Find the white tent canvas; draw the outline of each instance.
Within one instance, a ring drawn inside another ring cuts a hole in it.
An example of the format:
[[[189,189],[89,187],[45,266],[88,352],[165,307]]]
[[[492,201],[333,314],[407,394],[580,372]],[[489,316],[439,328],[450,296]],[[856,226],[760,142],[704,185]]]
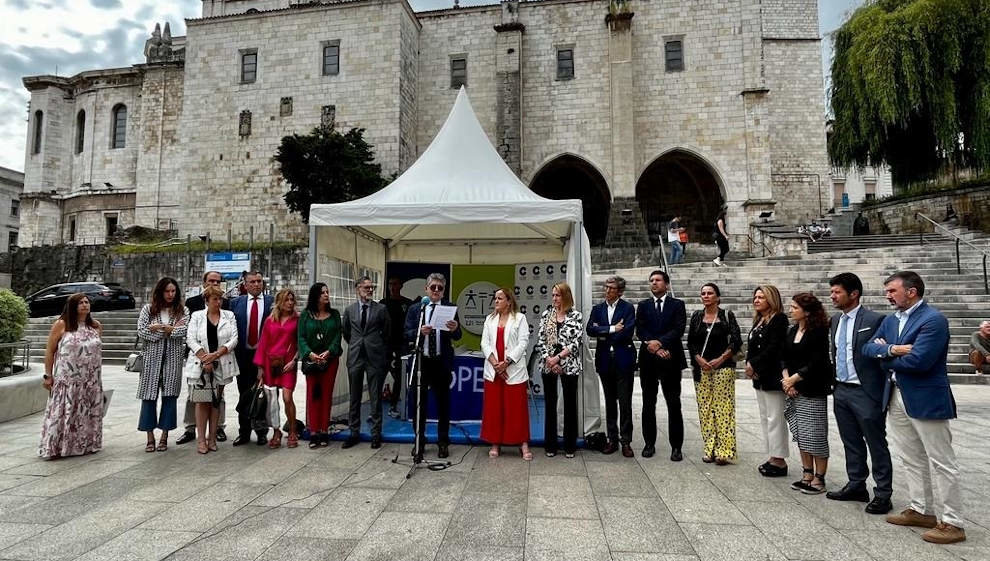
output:
[[[509,264],[546,261],[567,261],[569,282],[574,290],[576,307],[587,317],[591,306],[589,241],[583,227],[581,200],[553,200],[539,196],[520,181],[495,150],[478,121],[464,88],[462,88],[444,125],[421,157],[390,185],[367,197],[343,203],[311,206],[310,213],[310,239],[311,277],[314,282],[330,276],[330,263],[351,263],[354,271],[365,270],[384,272],[385,261],[444,262],[455,264]],[[584,425],[586,429],[599,420],[598,382],[585,345]]]

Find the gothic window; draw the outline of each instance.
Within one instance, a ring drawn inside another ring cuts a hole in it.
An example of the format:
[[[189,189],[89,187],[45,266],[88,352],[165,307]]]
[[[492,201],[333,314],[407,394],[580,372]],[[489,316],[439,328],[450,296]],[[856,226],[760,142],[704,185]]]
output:
[[[467,59],[465,55],[451,56],[450,63],[450,87],[453,89],[459,89],[462,85],[467,86]]]
[[[111,138],[111,148],[115,149],[124,148],[126,145],[126,136],[127,110],[126,106],[122,104],[118,104],[112,109]]]
[[[683,43],[683,39],[673,39],[665,41],[665,71],[670,72],[680,71],[684,70]]]
[[[293,109],[293,97],[282,97],[280,101],[280,116],[288,116],[292,115]]]
[[[239,135],[242,137],[246,137],[251,135],[252,119],[252,114],[249,110],[245,110],[240,113],[239,120]]]
[[[322,74],[327,76],[339,74],[340,64],[340,50],[339,41],[323,42]]]
[[[336,110],[335,105],[327,105],[321,107],[321,126],[325,128],[333,128],[335,124],[335,114]]]
[[[80,110],[77,115],[76,124],[75,153],[78,154],[82,152],[84,148],[85,126],[85,110]]]
[[[252,83],[256,81],[257,75],[258,54],[256,49],[247,50],[241,51],[241,83]]]
[[[573,47],[567,47],[565,48],[558,48],[557,53],[557,80],[569,80],[574,78],[574,66]]]
[[[41,150],[43,127],[43,113],[41,110],[37,110],[34,115],[34,127],[32,143],[32,154],[39,154]]]

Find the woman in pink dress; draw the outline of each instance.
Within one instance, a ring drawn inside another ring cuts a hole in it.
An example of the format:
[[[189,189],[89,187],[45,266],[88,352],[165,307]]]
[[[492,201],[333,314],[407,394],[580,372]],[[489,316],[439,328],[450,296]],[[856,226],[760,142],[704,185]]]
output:
[[[271,315],[264,321],[261,337],[256,350],[254,362],[259,368],[259,377],[267,387],[281,388],[289,430],[287,441],[287,448],[298,447],[298,435],[296,431],[296,407],[293,400],[293,392],[296,385],[297,371],[297,337],[298,315],[295,309],[296,298],[292,290],[284,289],[277,293]],[[281,444],[281,432],[276,406],[269,409],[274,411],[272,422],[274,433],[269,442],[269,448],[279,448]]]
[[[39,454],[44,460],[97,452],[102,448],[103,393],[101,375],[102,350],[101,341],[102,326],[90,314],[90,302],[86,294],[76,293],[69,297],[62,314],[51,328],[45,355],[44,387],[51,392],[44,414]]]

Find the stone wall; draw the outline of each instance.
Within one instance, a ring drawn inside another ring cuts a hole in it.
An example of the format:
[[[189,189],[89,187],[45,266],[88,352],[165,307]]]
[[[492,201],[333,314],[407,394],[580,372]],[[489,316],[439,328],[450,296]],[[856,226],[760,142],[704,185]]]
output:
[[[929,223],[916,220],[915,213],[920,212],[940,223],[946,217],[947,207],[951,204],[959,218],[960,224],[972,229],[990,232],[990,184],[956,189],[935,194],[929,194],[870,206],[863,209],[863,215],[869,220],[871,233],[916,233],[920,231],[930,232],[934,229]]]
[[[165,230],[173,229],[172,224],[177,223],[182,213],[182,189],[176,167],[184,151],[179,144],[179,132],[185,73],[180,65],[156,65],[146,67],[141,90],[142,121],[149,124],[143,127],[135,141],[140,152],[136,173],[137,194],[134,209],[136,223],[149,227]]]

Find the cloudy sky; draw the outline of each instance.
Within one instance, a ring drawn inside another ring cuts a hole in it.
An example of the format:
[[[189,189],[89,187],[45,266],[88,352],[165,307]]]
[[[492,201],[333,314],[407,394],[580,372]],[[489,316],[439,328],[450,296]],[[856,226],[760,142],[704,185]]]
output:
[[[185,34],[183,18],[200,16],[201,0],[0,0],[0,166],[22,171],[24,162],[28,93],[20,82],[24,75],[55,74],[69,76],[84,70],[119,67],[141,62],[144,42],[156,22],[170,21],[174,36]],[[850,10],[864,0],[819,0],[821,31],[825,34],[841,25]],[[410,0],[413,7],[419,10],[449,7],[454,0]],[[491,2],[484,0],[463,0],[462,5]],[[826,57],[830,50],[826,40]],[[827,69],[827,57],[823,64]]]

